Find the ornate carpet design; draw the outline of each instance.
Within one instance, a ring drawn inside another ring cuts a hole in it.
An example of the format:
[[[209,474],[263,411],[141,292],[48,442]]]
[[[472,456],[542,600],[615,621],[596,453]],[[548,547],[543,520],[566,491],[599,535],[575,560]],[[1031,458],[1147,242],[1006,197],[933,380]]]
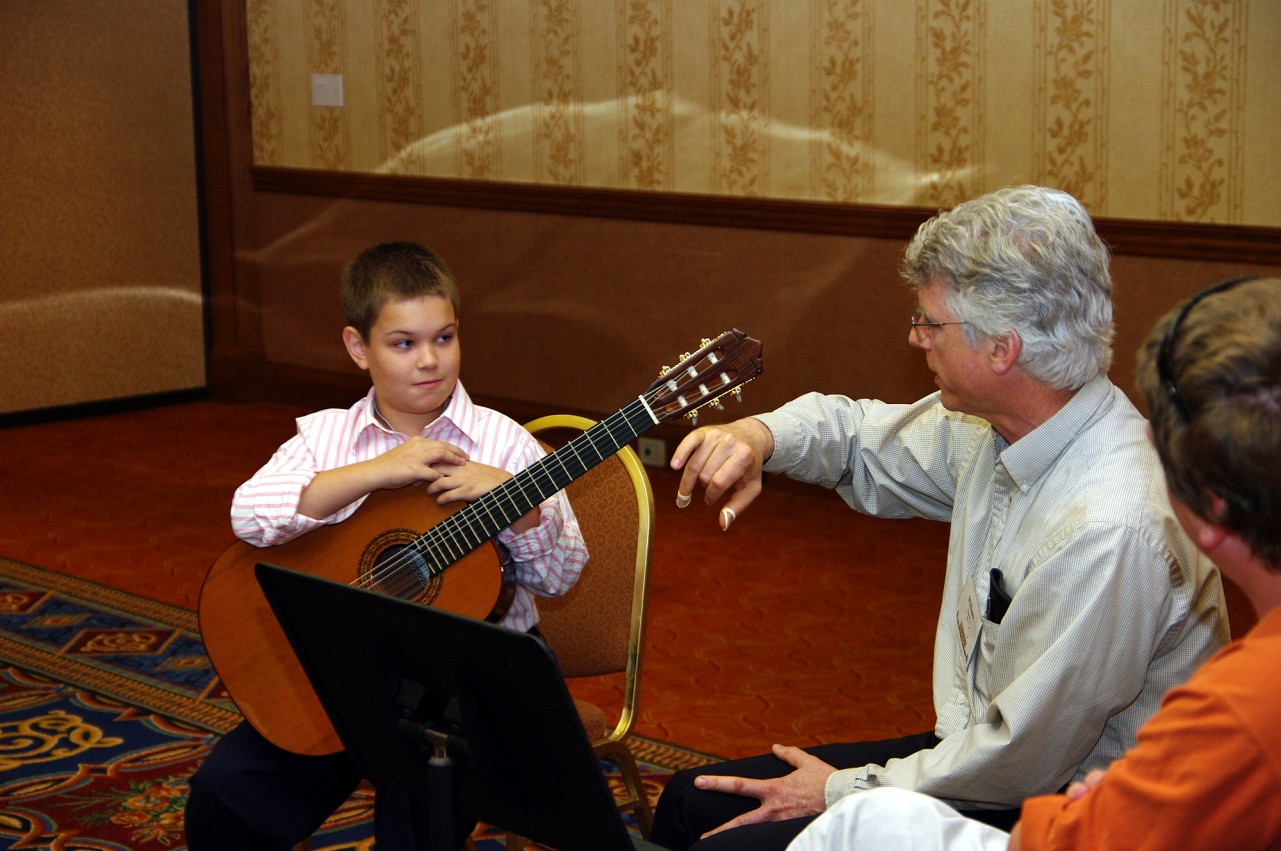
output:
[[[82,580],[0,558],[0,848],[70,851],[120,851],[184,848],[182,817],[188,779],[218,737],[239,722],[239,715],[223,690],[203,650],[194,613]],[[372,793],[358,790],[313,839],[315,851],[371,848]],[[653,801],[673,769],[712,762],[712,756],[636,737],[631,743]],[[475,837],[478,851],[497,851],[503,846],[497,833],[482,828]],[[611,767],[603,764],[611,784],[616,781]]]

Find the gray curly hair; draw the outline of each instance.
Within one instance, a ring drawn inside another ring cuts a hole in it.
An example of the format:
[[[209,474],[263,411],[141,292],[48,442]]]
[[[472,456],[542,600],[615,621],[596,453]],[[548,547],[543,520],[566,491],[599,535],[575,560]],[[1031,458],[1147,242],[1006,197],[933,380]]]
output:
[[[1075,390],[1110,367],[1114,329],[1109,250],[1097,234],[1090,215],[1074,197],[1060,190],[1027,185],[1002,189],[956,206],[923,223],[906,250],[900,271],[913,289],[919,291],[938,279],[945,286],[948,306],[963,326],[967,342],[973,347],[984,337],[1016,331],[1023,342],[1018,363],[1028,375],[1055,389]]]

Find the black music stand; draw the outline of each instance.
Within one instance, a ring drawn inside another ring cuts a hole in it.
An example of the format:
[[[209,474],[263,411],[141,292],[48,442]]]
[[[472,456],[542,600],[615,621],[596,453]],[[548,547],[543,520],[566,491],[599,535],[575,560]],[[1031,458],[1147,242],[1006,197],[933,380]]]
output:
[[[343,744],[367,779],[397,784],[419,793],[429,801],[432,850],[452,851],[461,845],[451,834],[456,812],[562,851],[663,851],[660,847],[629,835],[555,662],[542,642],[530,635],[269,564],[258,563],[255,575]]]

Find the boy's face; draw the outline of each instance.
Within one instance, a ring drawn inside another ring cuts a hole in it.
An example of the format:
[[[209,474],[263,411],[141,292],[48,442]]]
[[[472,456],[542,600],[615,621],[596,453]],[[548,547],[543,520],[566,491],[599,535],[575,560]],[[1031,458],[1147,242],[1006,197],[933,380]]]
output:
[[[457,319],[451,302],[443,296],[425,296],[401,301],[389,301],[381,309],[366,341],[353,326],[345,327],[343,335],[348,352],[357,365],[369,372],[380,411],[395,429],[411,436],[418,434],[440,414],[453,392],[459,376],[461,356]]]

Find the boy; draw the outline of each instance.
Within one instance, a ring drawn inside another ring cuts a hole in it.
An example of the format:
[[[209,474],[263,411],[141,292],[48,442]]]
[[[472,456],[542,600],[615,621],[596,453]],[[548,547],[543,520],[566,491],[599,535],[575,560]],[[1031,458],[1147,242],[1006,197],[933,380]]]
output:
[[[478,498],[542,456],[540,444],[517,423],[496,412],[473,404],[459,380],[458,292],[451,274],[432,251],[411,242],[380,244],[361,253],[344,271],[340,293],[347,321],[342,340],[353,361],[370,375],[372,390],[348,410],[326,409],[298,420],[298,432],[234,495],[231,522],[237,537],[258,547],[284,543],[319,526],[343,522],[376,490],[418,485],[443,505]],[[361,780],[345,753],[306,757],[279,749],[243,722],[221,740],[192,779],[186,814],[187,841],[192,851],[239,848],[286,849],[311,835]],[[509,556],[518,587],[501,624],[522,631],[535,631],[538,616],[532,595],[559,596],[574,586],[588,555],[569,503],[562,491],[515,521],[496,538]],[[421,802],[404,789],[380,787],[376,795],[375,836],[382,847],[407,849],[426,846],[427,826]],[[466,837],[471,825],[457,825],[455,835]]]

